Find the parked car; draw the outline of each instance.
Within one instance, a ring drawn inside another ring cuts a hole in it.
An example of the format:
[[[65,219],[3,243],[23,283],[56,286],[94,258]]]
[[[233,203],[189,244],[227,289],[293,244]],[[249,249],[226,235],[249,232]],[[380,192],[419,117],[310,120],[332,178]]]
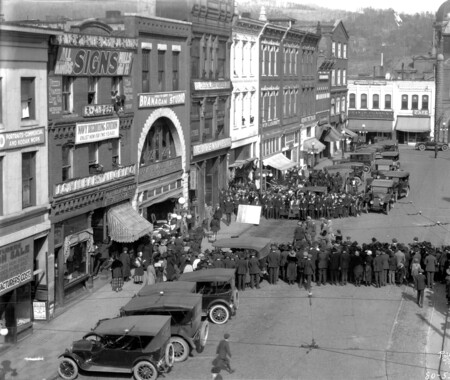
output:
[[[409,179],[410,173],[406,171],[380,171],[378,174],[379,178],[384,179],[390,179],[394,181],[395,188],[396,194],[396,198],[407,197],[409,194],[410,188],[409,183]]]
[[[394,187],[395,189],[394,181],[385,179],[374,179],[371,183],[369,193],[370,199],[368,203],[369,210],[379,211],[383,211],[388,215],[391,208],[395,200]]]
[[[377,150],[376,148],[365,148],[354,153],[350,153],[349,157],[351,162],[359,162],[364,164],[364,169],[363,167],[364,172],[368,173],[371,172],[374,168],[374,162],[376,158]]]
[[[59,376],[66,380],[72,380],[76,378],[80,369],[87,372],[95,372],[132,374],[136,380],[155,380],[159,374],[169,372],[174,362],[174,348],[170,340],[170,316],[131,316],[129,317],[117,318],[100,321],[94,329],[80,340],[73,342],[72,346],[61,355],[58,370]]]
[[[203,314],[208,316],[213,323],[218,324],[223,324],[227,322],[231,316],[235,315],[239,305],[239,295],[235,285],[235,269],[215,268],[211,269],[204,269],[182,274],[178,280],[183,281],[196,282],[196,292],[202,295],[202,310]]]
[[[146,296],[157,294],[182,293],[195,293],[196,288],[195,284],[191,282],[181,281],[167,281],[163,282],[157,283],[142,287],[136,295],[137,297]]]
[[[232,249],[254,251],[256,252],[256,257],[259,259],[263,259],[269,254],[272,241],[267,238],[258,238],[256,239],[252,237],[238,237],[232,238],[220,239],[213,243],[214,248],[225,249],[225,248]]]
[[[396,140],[383,140],[375,143],[374,146],[378,147],[381,149],[379,150],[381,153],[386,152],[398,152],[398,141]]]
[[[381,159],[376,159],[374,163],[374,171],[372,172],[372,176],[376,176],[379,171],[399,170],[397,165],[396,162],[390,159],[386,159],[380,158]]]
[[[175,362],[185,361],[194,349],[199,353],[203,352],[204,347],[207,341],[209,330],[209,322],[206,320],[202,322],[202,295],[190,293],[163,293],[161,294],[154,294],[146,296],[134,297],[124,306],[120,310],[121,316],[144,315],[148,316],[161,315],[166,315],[171,317],[171,342],[174,347]]]
[[[359,187],[362,184],[365,177],[370,170],[367,170],[366,166],[363,162],[349,161],[348,159],[344,160],[340,160],[339,163],[334,163],[333,166],[327,167],[327,170],[332,169],[330,170],[335,170],[339,169],[348,168],[353,170],[353,177],[354,177]]]
[[[438,150],[444,151],[448,150],[448,144],[444,142],[436,142],[433,140],[426,140],[428,141],[417,142],[415,146],[415,149],[417,149],[421,151],[430,150],[435,150],[435,147],[437,143],[437,146]]]

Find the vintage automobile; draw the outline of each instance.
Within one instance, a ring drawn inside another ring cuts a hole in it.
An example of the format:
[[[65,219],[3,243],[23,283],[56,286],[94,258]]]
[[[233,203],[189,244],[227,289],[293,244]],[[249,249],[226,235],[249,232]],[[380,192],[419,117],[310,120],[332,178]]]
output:
[[[376,159],[374,163],[374,169],[372,173],[373,176],[377,176],[376,175],[379,171],[398,170],[398,166],[397,166],[396,162],[390,159],[386,159],[380,158],[382,159]]]
[[[382,140],[377,142],[373,145],[380,148],[379,151],[380,153],[387,152],[398,152],[398,141],[396,140]]]
[[[361,162],[348,161],[346,162],[342,162],[338,164],[336,164],[330,167],[327,167],[327,170],[331,169],[348,168],[352,169],[353,171],[353,177],[354,177],[359,187],[362,184],[363,180],[368,173],[367,169],[365,164]]]
[[[374,162],[376,158],[377,153],[375,148],[366,148],[361,150],[354,153],[350,153],[349,157],[351,162],[359,162],[364,164],[364,172],[368,173],[372,171],[374,168]]]
[[[378,175],[380,179],[390,179],[394,181],[396,197],[396,199],[403,197],[408,197],[410,189],[409,183],[409,179],[410,173],[406,171],[379,171]]]
[[[166,281],[162,282],[153,284],[142,287],[136,295],[137,297],[159,294],[162,292],[165,294],[174,293],[195,293],[196,286],[192,282],[180,281]]]
[[[415,148],[421,151],[430,150],[435,150],[436,145],[437,145],[437,149],[443,151],[447,151],[448,149],[448,144],[444,142],[436,142],[432,139],[429,140],[416,143]]]
[[[211,269],[204,269],[182,274],[178,280],[196,283],[196,292],[202,295],[202,310],[203,314],[208,316],[213,323],[218,324],[223,324],[227,322],[231,316],[235,315],[239,305],[239,295],[235,285],[235,269],[215,268]]]
[[[170,328],[170,316],[131,316],[127,317],[109,319],[100,321],[94,329],[80,340],[73,342],[72,346],[59,356],[60,360],[58,370],[59,376],[66,380],[72,380],[77,377],[80,369],[87,372],[94,372],[132,374],[136,380],[155,380],[159,374],[169,372],[174,362],[174,348],[170,340],[171,335]]]
[[[368,193],[370,197],[369,199],[368,206],[370,210],[379,211],[383,211],[388,215],[391,208],[395,200],[394,187],[395,189],[394,181],[385,179],[375,179],[370,183],[370,188]]]
[[[330,175],[334,176],[338,173],[343,179],[342,189],[340,190],[348,191],[347,186],[354,183],[355,187],[359,187],[362,183],[361,177],[357,176],[354,169],[345,165],[344,163],[340,165],[328,166],[324,168]]]
[[[327,187],[325,186],[308,186],[300,188],[299,188],[298,192],[299,192],[308,193],[306,192],[313,193],[320,193],[326,195],[327,193]]]
[[[377,158],[385,159],[389,159],[395,162],[399,169],[400,165],[400,155],[398,151],[384,151],[382,152],[378,152],[377,154]]]
[[[194,349],[199,353],[203,352],[204,347],[207,341],[209,330],[209,322],[206,320],[202,322],[202,295],[198,294],[185,292],[179,293],[166,293],[162,290],[161,293],[137,297],[132,298],[127,304],[120,309],[121,316],[144,315],[148,316],[161,315],[166,315],[171,317],[171,343],[173,344],[175,361],[180,362],[186,360]]]

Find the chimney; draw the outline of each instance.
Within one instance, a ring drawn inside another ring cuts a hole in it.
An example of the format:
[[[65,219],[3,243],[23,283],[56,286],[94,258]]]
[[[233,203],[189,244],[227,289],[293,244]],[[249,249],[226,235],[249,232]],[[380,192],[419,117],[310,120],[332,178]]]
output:
[[[267,22],[267,20],[266,11],[264,6],[261,6],[261,9],[259,19],[260,21]]]

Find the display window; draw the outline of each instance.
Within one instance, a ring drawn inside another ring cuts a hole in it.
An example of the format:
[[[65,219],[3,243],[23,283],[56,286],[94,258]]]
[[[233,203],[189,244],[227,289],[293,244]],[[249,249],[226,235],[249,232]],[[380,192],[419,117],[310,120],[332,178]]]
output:
[[[65,257],[64,270],[64,287],[69,286],[70,284],[75,282],[82,277],[88,274],[88,258],[87,241],[85,241],[69,247],[69,254]]]

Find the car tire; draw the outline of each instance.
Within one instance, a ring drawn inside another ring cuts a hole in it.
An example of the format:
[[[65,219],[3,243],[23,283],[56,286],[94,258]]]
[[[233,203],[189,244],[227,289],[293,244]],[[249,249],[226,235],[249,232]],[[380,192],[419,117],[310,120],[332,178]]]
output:
[[[426,150],[426,146],[424,144],[420,144],[418,147],[419,150],[421,151],[425,151]]]
[[[443,146],[442,144],[441,150],[443,151],[447,151],[448,149],[448,145],[444,144]]]
[[[158,372],[155,366],[155,365],[148,361],[140,361],[134,366],[133,371],[133,375],[135,379],[136,380],[153,380],[157,379],[158,375]]]
[[[185,361],[188,357],[190,352],[190,348],[188,342],[187,344],[186,340],[181,337],[176,336],[172,336],[174,337],[171,337],[170,341],[173,346],[174,352],[174,361],[176,362],[180,362]]]
[[[166,347],[165,354],[165,360],[168,367],[172,367],[174,365],[175,359],[175,351],[173,345],[169,342]]]
[[[75,361],[72,359],[67,357],[63,357],[62,359],[61,357],[58,367],[58,372],[59,376],[65,380],[71,380],[75,379],[78,375],[79,370],[77,365]]]
[[[233,301],[236,311],[239,307],[239,303],[240,301],[239,297],[239,293],[237,289],[236,288],[233,292]],[[259,281],[259,278],[256,280]]]
[[[370,166],[364,165],[363,170],[364,173],[369,173],[371,170]]]
[[[230,314],[230,313],[227,307],[223,305],[217,304],[219,305],[214,305],[209,311],[209,317],[212,323],[217,324],[219,325],[224,324],[229,320]]]

